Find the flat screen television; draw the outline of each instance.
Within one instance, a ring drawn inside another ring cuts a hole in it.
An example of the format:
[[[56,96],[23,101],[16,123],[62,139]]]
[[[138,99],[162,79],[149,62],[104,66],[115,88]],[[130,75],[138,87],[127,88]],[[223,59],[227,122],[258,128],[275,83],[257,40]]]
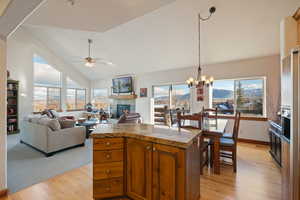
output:
[[[132,77],[119,77],[121,78],[116,78],[112,80],[113,84],[113,93],[132,93],[133,91],[133,84]]]

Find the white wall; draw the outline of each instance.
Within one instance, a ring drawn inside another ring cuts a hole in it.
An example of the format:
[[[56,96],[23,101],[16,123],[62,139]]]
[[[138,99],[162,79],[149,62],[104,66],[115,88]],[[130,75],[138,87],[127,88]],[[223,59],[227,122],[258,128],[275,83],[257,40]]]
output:
[[[280,60],[279,56],[269,56],[260,58],[236,61],[226,63],[214,64],[204,67],[203,74],[214,76],[216,80],[227,79],[253,77],[266,77],[266,86],[267,118],[274,119],[279,108],[280,102]],[[138,95],[140,88],[148,88],[148,98],[138,98],[136,101],[136,111],[141,114],[145,123],[153,123],[153,120],[151,116],[152,111],[151,107],[152,87],[154,85],[173,83],[184,83],[187,78],[191,76],[195,77],[197,70],[195,66],[186,68],[164,71],[135,75],[135,90]],[[268,122],[254,121],[241,121],[241,128],[240,137],[243,138],[264,141],[268,141],[268,136],[267,132]],[[199,112],[202,108],[202,106],[209,107],[208,95],[208,91],[207,89],[204,102],[196,102],[195,91],[192,91],[191,102],[192,112]],[[103,80],[93,81],[91,86],[95,88],[111,88],[111,78]],[[230,121],[229,130],[232,125],[232,121]]]
[[[21,27],[8,39],[7,44],[7,65],[11,75],[11,78],[20,81],[20,97],[19,103],[20,105],[20,119],[29,114],[33,112],[33,104],[32,106],[33,98],[33,55],[37,54],[43,58],[53,67],[62,72],[62,80],[64,86],[66,84],[66,75],[79,84],[83,87],[88,88],[88,100],[90,99],[89,95],[90,81],[86,78],[79,72],[71,66],[66,64],[60,57],[56,55],[50,50],[40,42],[33,37],[25,28]],[[62,92],[62,107],[64,111],[64,97],[66,93],[65,87],[63,87]],[[27,96],[22,96],[21,94],[25,94]]]
[[[0,77],[0,89],[1,93],[0,98],[0,164],[0,191],[4,189],[6,189],[7,185],[6,184],[6,166],[7,161],[6,156],[6,140],[7,142],[6,135],[6,104],[6,53],[6,42],[0,38],[0,74],[2,74]]]

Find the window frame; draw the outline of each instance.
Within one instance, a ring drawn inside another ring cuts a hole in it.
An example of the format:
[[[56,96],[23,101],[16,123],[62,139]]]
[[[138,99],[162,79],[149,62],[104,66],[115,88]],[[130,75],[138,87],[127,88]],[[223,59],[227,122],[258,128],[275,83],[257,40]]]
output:
[[[62,112],[62,72],[57,69],[48,63],[43,57],[38,54],[35,53],[33,56],[33,91],[33,98],[32,96],[33,104],[33,113],[41,113],[41,111],[35,111],[34,108],[35,107],[34,105],[35,101],[34,96],[35,89],[34,88],[37,87],[42,88],[46,88],[47,92],[46,99],[46,108],[44,109],[50,109],[48,108],[49,104],[49,89],[59,89],[59,109],[55,110],[58,112]],[[59,86],[51,86],[39,84],[34,81],[36,81],[35,76],[35,66],[34,57],[38,57],[44,60],[47,64],[48,65],[52,68],[59,72]]]
[[[78,90],[82,90],[85,91],[85,102],[84,100],[85,104],[84,102],[85,106],[87,103],[87,89],[85,88],[66,88],[66,103],[67,105],[68,97],[68,90],[75,90],[75,109],[67,109],[67,112],[72,111],[83,111],[86,109],[84,108],[78,108],[78,97],[77,99]]]
[[[44,109],[49,109],[49,89],[59,89],[59,96],[60,94],[59,103],[59,109],[55,110],[58,112],[61,112],[62,110],[62,88],[60,87],[54,87],[46,86],[34,85],[34,88],[38,87],[41,88],[46,88],[46,108]],[[34,108],[34,104],[33,107],[33,113],[39,113],[42,111],[35,111]],[[35,101],[34,97],[34,93],[33,95],[33,105]],[[35,91],[36,90],[32,91],[35,92]]]
[[[107,112],[110,112],[110,103],[108,103],[110,98],[109,97],[109,89],[107,88],[94,88],[90,89],[92,90],[92,101],[93,107],[94,105],[98,110],[99,108],[95,106],[95,103],[96,99],[104,100],[103,101],[103,103],[107,103],[108,104],[107,109],[103,109]],[[106,95],[104,96],[95,96],[95,90],[104,90],[106,91]]]
[[[233,89],[234,87],[234,92],[233,96],[234,104],[233,114],[218,114],[221,116],[225,118],[229,118],[233,117],[236,113],[237,100],[236,89],[236,85],[238,81],[257,80],[262,80],[263,84],[262,89],[263,87],[263,92],[262,96],[263,100],[262,111],[263,112],[262,115],[255,115],[243,114],[243,118],[248,119],[261,119],[265,120],[267,117],[267,110],[266,91],[266,85],[267,77],[265,76],[255,76],[253,77],[238,78],[226,79],[217,79],[214,81],[226,81],[230,80],[234,82]],[[212,107],[213,107],[213,85],[211,88],[211,94],[209,100],[209,106]]]
[[[92,88],[92,98],[93,100],[96,96],[95,97],[95,92],[93,91],[98,90],[106,90],[106,96],[104,97],[98,97],[96,98],[107,99],[109,96],[109,92],[108,88]]]
[[[157,87],[168,86],[169,88],[169,93],[168,91],[169,97],[168,108],[171,109],[175,109],[177,108],[173,108],[172,95],[173,87],[177,85],[187,85],[187,84],[183,82],[180,82],[176,83],[164,84],[152,85],[152,96],[153,100],[155,98],[154,95],[154,88]],[[188,108],[189,112],[191,110],[192,102],[191,103],[192,92],[190,88],[189,89],[190,96],[189,99],[189,110]]]

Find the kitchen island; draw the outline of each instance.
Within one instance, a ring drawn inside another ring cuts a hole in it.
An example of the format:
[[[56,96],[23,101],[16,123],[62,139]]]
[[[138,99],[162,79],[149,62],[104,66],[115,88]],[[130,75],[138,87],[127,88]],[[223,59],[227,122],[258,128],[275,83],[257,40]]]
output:
[[[111,199],[115,197],[127,197],[134,200],[196,200],[200,199],[200,166],[199,139],[200,133],[192,133],[186,130],[182,130],[178,131],[177,128],[172,128],[142,124],[107,124],[103,125],[99,125],[91,135],[93,139],[93,197],[96,199]]]

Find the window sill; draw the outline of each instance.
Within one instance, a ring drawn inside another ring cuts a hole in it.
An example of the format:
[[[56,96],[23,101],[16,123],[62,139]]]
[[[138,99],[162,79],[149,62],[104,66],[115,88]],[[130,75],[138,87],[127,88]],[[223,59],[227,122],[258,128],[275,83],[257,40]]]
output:
[[[268,121],[268,118],[266,117],[249,117],[245,116],[240,118],[241,120],[250,121]],[[236,118],[234,116],[218,115],[218,118],[223,119],[232,119]],[[210,118],[214,118],[214,116],[209,116]]]

